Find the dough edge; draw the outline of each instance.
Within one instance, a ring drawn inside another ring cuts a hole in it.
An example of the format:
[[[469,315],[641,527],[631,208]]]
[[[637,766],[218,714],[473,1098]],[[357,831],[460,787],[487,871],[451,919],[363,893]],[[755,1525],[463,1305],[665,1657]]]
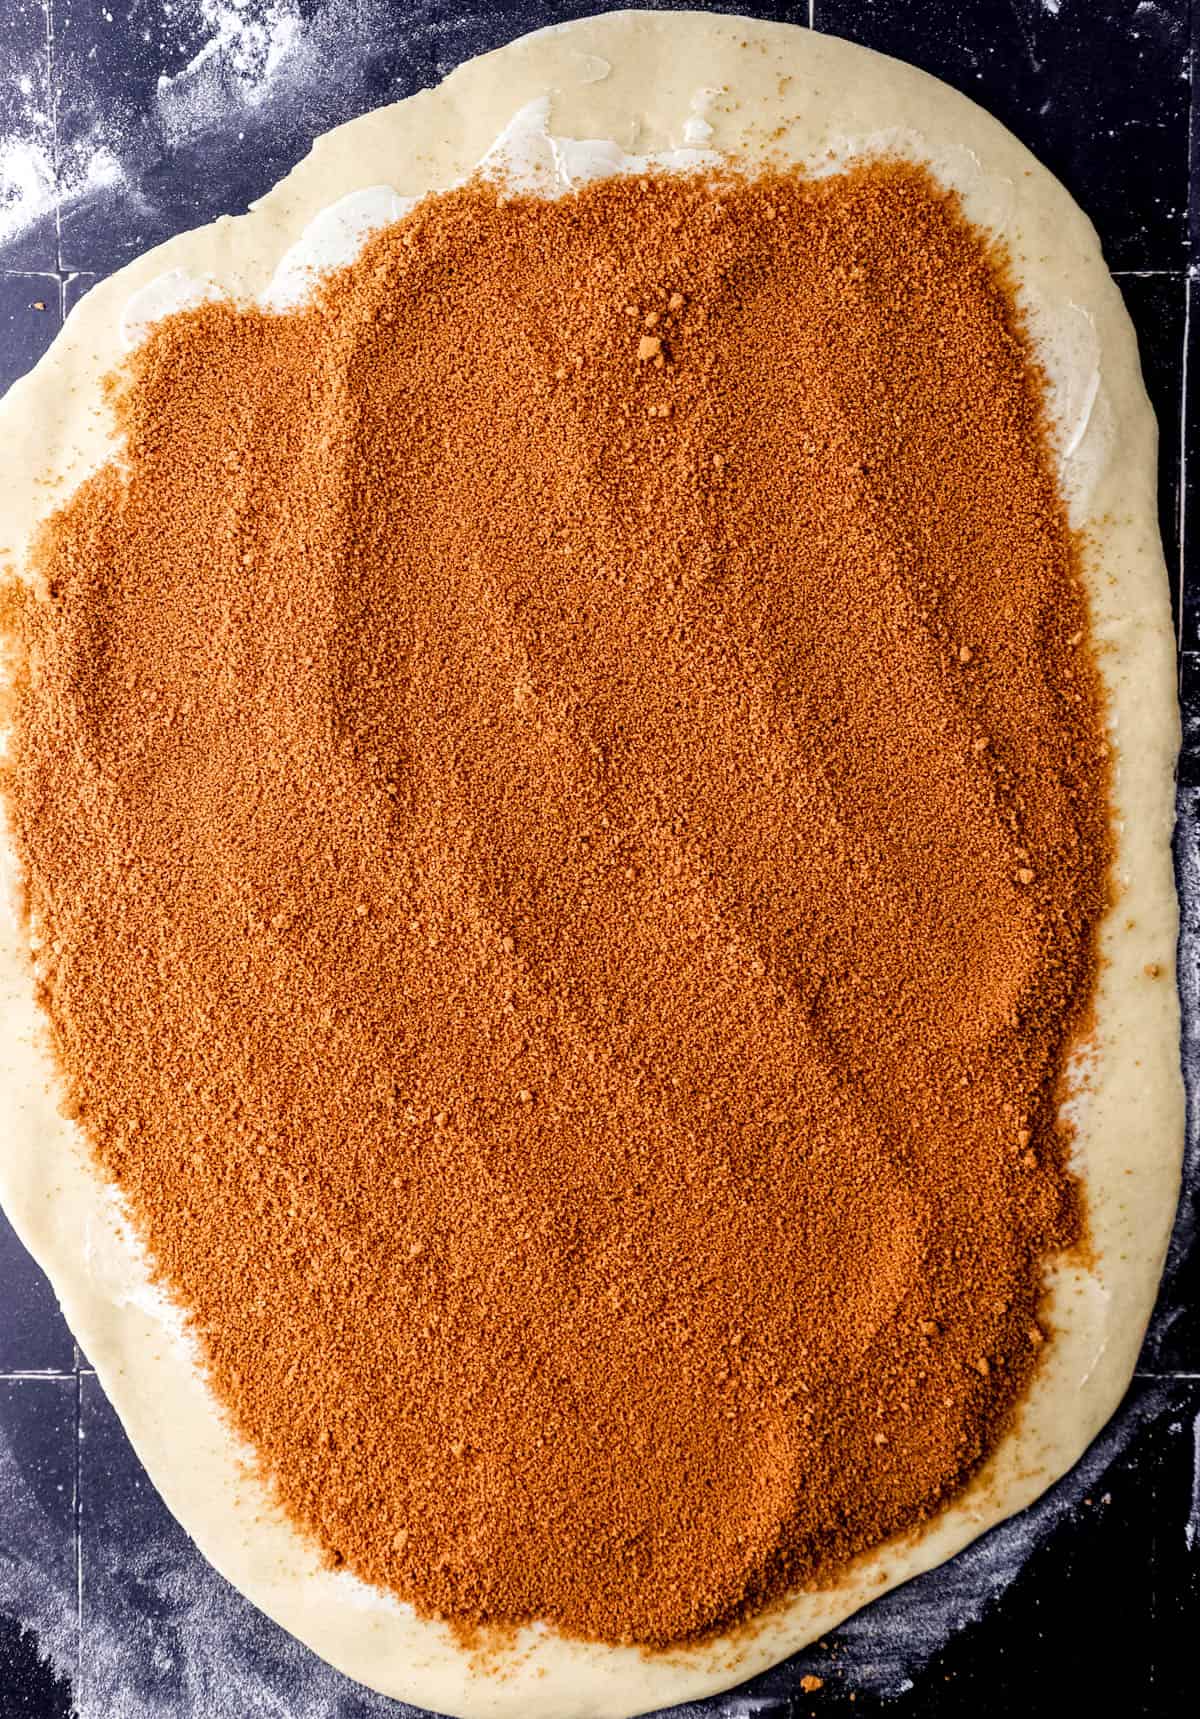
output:
[[[1094,327],[1115,433],[1101,460],[1082,525],[1091,529],[1085,572],[1114,745],[1115,904],[1106,917],[1086,1094],[1078,1105],[1077,1161],[1088,1195],[1091,1261],[1052,1267],[1046,1309],[1053,1337],[1013,1427],[978,1478],[925,1532],[891,1542],[859,1560],[832,1589],[796,1597],[732,1637],[661,1654],[570,1640],[534,1625],[484,1656],[460,1648],[447,1628],[330,1569],[272,1503],[216,1410],[177,1317],[172,1319],[76,1128],[61,1118],[19,922],[10,912],[0,930],[0,1107],[8,1147],[0,1156],[0,1202],[57,1289],[66,1315],[163,1499],[218,1570],[258,1606],[340,1670],[383,1693],[469,1719],[617,1719],[724,1689],[798,1650],[882,1592],[945,1560],[989,1527],[1028,1504],[1072,1465],[1118,1404],[1131,1375],[1159,1281],[1177,1199],[1183,1137],[1178,1000],[1173,980],[1178,919],[1170,851],[1179,729],[1170,606],[1157,520],[1155,421],[1142,384],[1135,335],[1090,223],[1059,183],[1004,128],[964,96],[909,66],[844,41],[791,26],[713,14],[618,12],[544,29],[458,68],[441,86],[338,127],[248,213],[172,239],[94,288],[73,312],[50,352],[0,403],[0,433],[14,450],[0,510],[0,544],[19,557],[33,527],[109,449],[98,379],[119,359],[119,315],[131,292],[168,268],[185,267],[248,297],[263,289],[275,263],[314,215],[350,191],[384,183],[406,196],[446,185],[472,168],[518,107],[550,90],[554,131],[603,138],[650,149],[678,141],[695,90],[719,85],[729,93],[711,116],[717,149],[813,162],[833,137],[918,133],[933,151],[969,149],[988,178],[1014,187],[1006,236],[1021,286],[1052,304],[1079,307]],[[596,82],[595,58],[612,68]]]

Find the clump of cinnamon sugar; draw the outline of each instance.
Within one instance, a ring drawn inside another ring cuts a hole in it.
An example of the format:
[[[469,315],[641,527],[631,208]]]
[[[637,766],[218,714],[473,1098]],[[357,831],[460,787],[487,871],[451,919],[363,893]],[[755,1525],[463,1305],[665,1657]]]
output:
[[[161,324],[134,358],[118,404],[129,457],[91,479],[45,532],[37,554],[49,596],[27,604],[10,805],[42,948],[41,989],[73,1107],[202,1339],[215,1388],[292,1514],[337,1563],[467,1627],[541,1618],[584,1637],[662,1645],[711,1633],[932,1515],[961,1489],[1006,1425],[1038,1355],[1041,1261],[1076,1238],[1079,1213],[1054,1115],[1067,1046],[1090,992],[1108,852],[1102,731],[1076,556],[1054,480],[1036,378],[1000,267],[949,200],[916,168],[891,164],[821,181],[609,180],[556,203],[467,188],[428,200],[295,314],[206,306]]]

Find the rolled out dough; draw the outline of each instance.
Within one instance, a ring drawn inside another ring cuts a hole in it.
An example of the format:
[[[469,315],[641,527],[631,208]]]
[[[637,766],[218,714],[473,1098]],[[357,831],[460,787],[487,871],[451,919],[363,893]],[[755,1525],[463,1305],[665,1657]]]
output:
[[[707,143],[742,165],[801,163],[817,171],[856,154],[887,150],[921,158],[963,194],[967,215],[1005,241],[1052,388],[1063,487],[1086,541],[1085,570],[1115,752],[1116,891],[1102,934],[1103,967],[1093,1028],[1077,1059],[1081,1078],[1071,1102],[1093,1246],[1088,1260],[1053,1267],[1047,1307],[1053,1338],[1016,1424],[974,1485],[923,1534],[880,1547],[827,1591],[800,1595],[739,1636],[660,1655],[575,1641],[532,1627],[484,1658],[464,1650],[445,1627],[328,1568],[272,1504],[227,1431],[203,1380],[180,1318],[151,1284],[143,1255],[73,1126],[61,1118],[29,975],[25,933],[14,911],[0,933],[0,1101],[4,1122],[0,1196],[20,1234],[51,1276],[67,1314],[158,1489],[210,1560],[261,1608],[342,1670],[383,1692],[455,1715],[613,1719],[727,1687],[801,1647],[885,1589],[949,1557],[983,1530],[1027,1504],[1074,1461],[1113,1410],[1129,1380],[1159,1277],[1177,1192],[1182,1136],[1175,960],[1176,912],[1169,851],[1177,728],[1168,586],[1157,532],[1154,421],[1142,386],[1134,335],[1090,224],[1060,185],[998,124],[961,95],[903,64],[798,28],[722,16],[621,12],[540,32],[460,68],[438,88],[335,129],[250,213],[174,239],[90,292],[51,351],[0,407],[0,436],[10,451],[0,515],[0,541],[19,563],[33,527],[113,446],[99,380],[121,357],[121,314],[135,291],[172,268],[212,279],[233,295],[257,296],[311,219],[347,194],[386,185],[404,198],[446,186],[472,169],[519,107],[548,95],[556,135],[611,140],[640,153],[697,142],[697,92],[706,90]]]

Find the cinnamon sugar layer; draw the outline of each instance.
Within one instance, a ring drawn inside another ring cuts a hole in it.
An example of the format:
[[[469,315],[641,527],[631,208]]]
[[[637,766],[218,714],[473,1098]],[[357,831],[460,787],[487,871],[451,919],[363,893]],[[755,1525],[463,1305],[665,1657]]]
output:
[[[296,1520],[355,1572],[465,1626],[545,1618],[570,1633],[661,1646],[725,1627],[928,1516],[963,1486],[1002,1431],[1035,1363],[1041,1261],[1078,1237],[1079,1211],[1054,1113],[1067,1048],[1090,993],[1108,855],[1105,752],[1081,583],[1045,437],[1038,381],[998,262],[920,169],[884,164],[830,179],[604,181],[556,203],[471,187],[428,200],[294,314],[209,305],[161,324],[135,356],[117,401],[129,457],[94,476],[43,533],[36,558],[47,587],[18,617],[29,668],[19,692],[9,800],[42,949],[38,969],[71,1104],[202,1339],[216,1390]]]

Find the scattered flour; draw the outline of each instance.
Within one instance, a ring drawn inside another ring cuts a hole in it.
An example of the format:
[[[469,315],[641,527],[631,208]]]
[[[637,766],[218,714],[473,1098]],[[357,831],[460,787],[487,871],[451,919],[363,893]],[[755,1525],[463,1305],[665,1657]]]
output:
[[[36,1631],[42,1653],[69,1676],[74,1664],[76,1640],[75,1558],[65,1527],[69,1522],[75,1387],[72,1378],[48,1377],[0,1381],[0,1519],[3,1523],[3,1540],[0,1544],[0,1611]]]
[[[265,7],[248,0],[200,0],[201,16],[212,32],[209,41],[191,63],[191,67],[214,55],[223,55],[239,80],[248,85],[259,85],[269,80],[301,30],[299,0],[269,0]]]
[[[0,139],[0,245],[5,243],[52,212],[55,198],[55,175],[51,149],[35,131],[24,136],[10,135]]]
[[[1184,1532],[1186,1545],[1189,1552],[1194,1552],[1200,1549],[1200,1414],[1196,1414],[1192,1426],[1193,1461],[1191,1505]]]
[[[54,215],[54,211],[122,182],[123,167],[111,145],[91,138],[67,153],[56,174],[49,124],[32,132],[0,138],[0,248]]]
[[[53,213],[55,186],[53,126],[43,64],[35,67],[19,66],[14,69],[11,91],[4,110],[5,134],[0,137],[0,246]]]
[[[296,0],[200,0],[200,15],[210,34],[201,48],[181,70],[158,77],[156,102],[167,142],[176,145],[231,120],[239,110],[257,106],[269,95],[304,41],[305,26]]]
[[[241,119],[276,96],[346,80],[354,68],[366,24],[380,25],[371,0],[329,0],[302,9],[301,0],[158,0],[140,42],[129,41],[131,54],[149,46],[170,63],[172,44],[202,42],[183,67],[160,75],[150,93],[145,113],[131,118],[127,100],[112,101],[95,89],[76,87],[69,91],[73,128],[58,127],[48,94],[44,59],[11,68],[8,100],[0,111],[0,262],[6,247],[56,214],[102,191],[124,185],[137,203],[150,200],[140,182],[174,150],[211,134],[237,135]],[[101,9],[94,27],[120,28],[110,9]],[[346,47],[349,58],[338,65],[337,45]]]

